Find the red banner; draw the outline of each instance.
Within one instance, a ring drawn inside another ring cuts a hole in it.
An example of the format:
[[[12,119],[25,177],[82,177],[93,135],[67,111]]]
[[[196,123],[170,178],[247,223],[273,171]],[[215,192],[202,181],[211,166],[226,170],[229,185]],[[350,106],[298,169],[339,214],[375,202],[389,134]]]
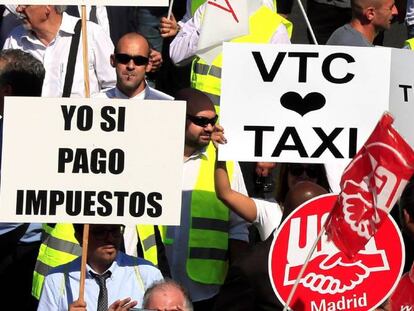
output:
[[[359,250],[363,249],[370,238],[376,233],[385,217],[390,211],[400,196],[414,171],[414,151],[404,140],[392,126],[393,120],[392,115],[385,113],[366,142],[346,168],[341,179],[341,192],[329,216],[326,226],[326,230],[329,237],[341,251],[345,253],[348,257],[353,258]]]

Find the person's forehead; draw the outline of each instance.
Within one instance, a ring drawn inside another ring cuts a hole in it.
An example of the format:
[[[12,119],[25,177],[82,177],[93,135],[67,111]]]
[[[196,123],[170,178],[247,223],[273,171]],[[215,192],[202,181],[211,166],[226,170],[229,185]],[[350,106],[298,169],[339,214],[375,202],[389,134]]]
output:
[[[139,55],[136,53],[143,53],[147,54],[149,50],[148,44],[147,43],[143,38],[137,37],[127,37],[122,39],[121,39],[119,43],[118,42],[117,51],[118,53],[125,52],[130,52],[128,53],[134,52],[135,54],[133,55]]]
[[[162,308],[172,306],[183,306],[185,301],[184,296],[180,290],[173,286],[165,286],[167,287],[160,288],[156,290],[155,291],[152,296],[151,303],[151,305],[157,305],[158,308]]]

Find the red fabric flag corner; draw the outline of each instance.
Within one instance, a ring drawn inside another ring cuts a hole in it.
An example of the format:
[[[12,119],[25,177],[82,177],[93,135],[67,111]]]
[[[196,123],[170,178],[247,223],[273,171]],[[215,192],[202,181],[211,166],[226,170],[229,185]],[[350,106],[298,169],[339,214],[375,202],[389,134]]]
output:
[[[341,179],[341,192],[328,218],[326,225],[326,232],[335,245],[350,258],[354,257],[366,244],[379,228],[383,220],[396,203],[414,171],[414,153],[412,149],[392,126],[393,118],[389,113],[385,113],[368,139],[346,168]]]

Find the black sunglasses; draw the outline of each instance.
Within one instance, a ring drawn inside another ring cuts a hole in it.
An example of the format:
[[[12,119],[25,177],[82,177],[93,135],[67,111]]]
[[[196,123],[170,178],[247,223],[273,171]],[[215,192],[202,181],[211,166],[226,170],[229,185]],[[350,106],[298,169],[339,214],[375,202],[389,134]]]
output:
[[[290,174],[297,177],[302,175],[305,172],[308,177],[311,178],[317,178],[318,176],[318,169],[317,167],[313,165],[309,166],[305,166],[298,164],[290,164],[289,166],[289,170]]]
[[[218,115],[210,119],[202,116],[195,116],[187,114],[187,119],[188,119],[193,123],[198,126],[202,127],[206,127],[210,123],[213,127],[216,123],[218,118]]]
[[[131,58],[136,66],[140,66],[148,64],[149,60],[148,57],[145,57],[140,55],[136,56],[132,56],[128,54],[120,53],[116,53],[115,56],[115,60],[120,63],[123,64],[127,64],[130,62]]]
[[[109,234],[116,238],[122,236],[125,228],[125,226],[121,225],[119,226],[104,227],[100,227],[94,228],[90,230],[90,234],[94,236],[97,240],[103,240],[108,238]]]

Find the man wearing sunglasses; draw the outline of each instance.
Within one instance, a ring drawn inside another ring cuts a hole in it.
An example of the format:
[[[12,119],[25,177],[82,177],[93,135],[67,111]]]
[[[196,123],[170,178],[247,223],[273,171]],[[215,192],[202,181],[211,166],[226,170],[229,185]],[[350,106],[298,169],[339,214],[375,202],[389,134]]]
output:
[[[99,94],[98,97],[110,98],[133,99],[173,100],[172,97],[149,86],[145,79],[146,73],[150,72],[153,66],[150,60],[150,56],[151,48],[146,38],[138,33],[128,33],[120,38],[115,49],[114,54],[111,55],[110,60],[111,65],[115,68],[117,79],[116,87]]]
[[[218,118],[213,104],[207,95],[195,89],[185,89],[177,92],[177,99],[187,101],[187,111],[185,129],[185,137],[181,217],[180,226],[173,226],[167,227],[164,241],[166,253],[170,267],[172,278],[180,283],[188,290],[196,311],[205,310],[211,311],[218,291],[225,278],[229,261],[233,260],[248,239],[248,233],[246,223],[226,208],[216,197],[214,186],[214,180],[215,148],[210,144],[214,126]],[[246,192],[239,166],[232,164],[229,169],[232,185],[236,191]]]
[[[150,287],[154,282],[164,279],[159,270],[146,260],[127,255],[119,250],[122,240],[124,226],[119,225],[95,224],[90,226],[88,244],[86,273],[84,297],[86,305],[76,300],[79,292],[81,257],[52,270],[46,277],[39,303],[38,311],[56,310],[95,310],[100,311],[115,310],[114,305],[122,304],[122,310],[128,310],[135,306],[142,307],[143,297],[146,289]],[[83,224],[74,224],[76,238],[82,246]]]

